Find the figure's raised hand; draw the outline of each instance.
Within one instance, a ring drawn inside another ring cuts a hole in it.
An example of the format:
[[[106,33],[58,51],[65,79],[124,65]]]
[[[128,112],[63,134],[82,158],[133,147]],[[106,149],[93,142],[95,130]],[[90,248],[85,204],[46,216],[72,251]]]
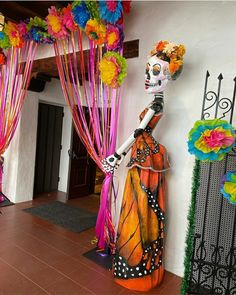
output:
[[[117,155],[118,154],[113,154],[111,155],[106,158],[102,160],[102,164],[103,168],[106,173],[111,173],[113,174],[115,169],[117,169],[122,161],[124,157],[123,155],[122,157]]]

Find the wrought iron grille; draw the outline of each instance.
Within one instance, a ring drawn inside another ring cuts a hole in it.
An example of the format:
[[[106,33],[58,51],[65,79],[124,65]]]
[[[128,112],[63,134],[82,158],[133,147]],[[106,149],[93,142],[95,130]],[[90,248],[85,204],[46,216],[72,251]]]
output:
[[[226,156],[224,160],[212,163],[201,162],[200,171],[200,186],[197,193],[196,208],[196,222],[195,235],[191,265],[191,271],[188,292],[188,294],[196,294],[203,295],[207,294],[236,295],[236,207],[223,198],[220,192],[220,184],[222,176],[228,171],[232,171],[236,170],[236,149],[235,149]],[[221,89],[223,78],[221,73],[218,78],[216,91],[208,90],[209,79],[210,75],[207,70],[205,82],[201,119],[208,119],[217,118],[224,119],[232,123],[235,102],[236,86],[236,78],[234,78],[233,91],[231,98],[221,96]]]

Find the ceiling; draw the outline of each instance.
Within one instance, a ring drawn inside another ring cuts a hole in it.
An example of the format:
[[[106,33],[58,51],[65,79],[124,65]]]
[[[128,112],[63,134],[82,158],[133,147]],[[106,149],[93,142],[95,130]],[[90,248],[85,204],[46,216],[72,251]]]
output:
[[[0,12],[5,16],[6,20],[8,20],[18,22],[21,20],[24,20],[31,17],[37,16],[43,18],[45,18],[48,14],[48,9],[52,6],[56,6],[57,8],[61,8],[67,6],[67,4],[71,2],[72,1],[0,1]]]
[[[51,6],[55,6],[57,8],[63,8],[73,1],[0,1],[0,11],[5,17],[6,21],[13,21],[18,22],[21,20],[25,20],[31,17],[37,16],[44,19],[48,14],[48,10]],[[39,80],[46,81],[51,78],[58,78],[58,73],[55,56],[34,61],[33,70],[34,77]],[[139,53],[139,44],[138,40],[131,40],[133,41],[124,42],[124,51],[123,53],[124,57],[129,58],[138,57]]]

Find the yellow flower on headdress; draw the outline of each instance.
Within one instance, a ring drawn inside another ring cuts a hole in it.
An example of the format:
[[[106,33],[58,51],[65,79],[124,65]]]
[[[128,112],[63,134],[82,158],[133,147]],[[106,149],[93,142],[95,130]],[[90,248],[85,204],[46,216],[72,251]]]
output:
[[[167,54],[168,55],[172,53],[175,49],[177,46],[175,43],[170,43],[172,42],[168,43],[164,46],[163,52]]]
[[[177,48],[176,50],[177,54],[179,57],[183,57],[183,55],[184,55],[186,51],[184,45],[180,44]]]

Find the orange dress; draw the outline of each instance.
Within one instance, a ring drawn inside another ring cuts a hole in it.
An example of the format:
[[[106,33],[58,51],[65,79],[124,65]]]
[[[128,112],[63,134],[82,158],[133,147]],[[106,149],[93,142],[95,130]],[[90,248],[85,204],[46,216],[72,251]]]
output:
[[[128,164],[129,169],[125,185],[116,242],[116,251],[114,257],[114,272],[115,282],[131,290],[143,291],[147,291],[161,283],[164,274],[163,259],[164,216],[165,208],[164,204],[165,188],[165,180],[163,171],[169,168],[166,151],[164,147],[155,140],[151,134],[162,115],[160,114],[154,116],[142,134],[137,137],[132,149],[131,158]],[[140,116],[141,121],[147,111],[147,108]]]

